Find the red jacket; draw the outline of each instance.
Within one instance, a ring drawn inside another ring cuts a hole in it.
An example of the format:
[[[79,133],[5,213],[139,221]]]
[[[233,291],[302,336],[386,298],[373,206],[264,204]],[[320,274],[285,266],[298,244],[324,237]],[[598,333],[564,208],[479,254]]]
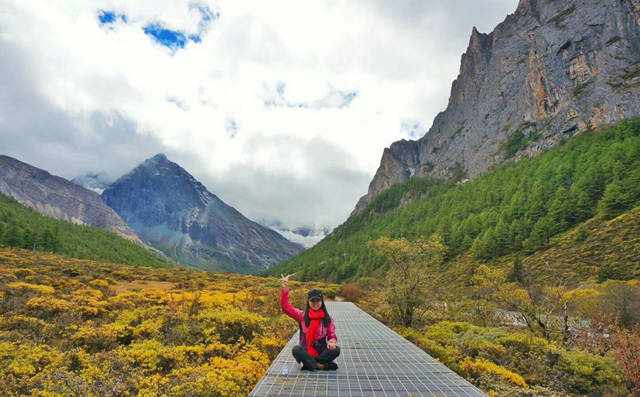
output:
[[[280,297],[280,302],[283,312],[292,318],[298,321],[301,330],[300,334],[299,343],[302,346],[306,346],[306,337],[307,327],[304,320],[304,311],[294,307],[289,301],[289,291],[281,288]],[[328,341],[332,339],[337,341],[335,330],[335,325],[333,319],[332,319],[327,327],[321,322],[316,332],[314,340],[317,341],[323,341],[326,337]]]

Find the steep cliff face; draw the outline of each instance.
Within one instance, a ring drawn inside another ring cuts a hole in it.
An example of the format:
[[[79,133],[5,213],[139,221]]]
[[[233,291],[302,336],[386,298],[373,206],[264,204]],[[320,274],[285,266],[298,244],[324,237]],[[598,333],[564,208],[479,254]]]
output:
[[[473,177],[508,159],[534,155],[566,138],[584,131],[640,114],[640,0],[521,0],[516,10],[490,34],[483,34],[473,29],[467,51],[462,56],[459,76],[453,83],[447,109],[436,117],[430,130],[420,140],[396,142],[384,151],[380,166],[367,191],[357,204],[354,213],[360,212],[380,192],[415,175],[458,180]]]
[[[105,229],[137,242],[141,242],[139,238],[117,214],[103,202],[99,195],[58,176],[52,175],[48,172],[25,163],[11,157],[0,155],[0,192],[12,197],[19,202],[45,215],[79,224],[87,224]]]
[[[251,273],[263,270],[302,251],[302,246],[289,241],[276,232],[248,219],[235,209],[225,203],[176,163],[169,161],[165,155],[159,154],[145,161],[129,173],[107,187],[102,196],[107,204],[113,208],[143,239],[169,256],[181,262],[208,270],[222,270]]]

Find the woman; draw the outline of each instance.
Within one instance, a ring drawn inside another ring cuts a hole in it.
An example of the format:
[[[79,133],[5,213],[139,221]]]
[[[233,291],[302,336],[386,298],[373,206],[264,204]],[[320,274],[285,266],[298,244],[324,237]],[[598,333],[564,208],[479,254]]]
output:
[[[292,349],[292,354],[298,363],[303,362],[301,370],[313,371],[317,369],[326,370],[335,370],[339,367],[333,361],[340,353],[335,332],[335,325],[328,313],[324,302],[322,292],[317,289],[313,289],[308,292],[308,298],[305,311],[295,308],[289,301],[289,293],[288,280],[291,275],[282,277],[282,288],[280,294],[280,303],[283,311],[292,318],[298,321],[300,331],[299,344]]]

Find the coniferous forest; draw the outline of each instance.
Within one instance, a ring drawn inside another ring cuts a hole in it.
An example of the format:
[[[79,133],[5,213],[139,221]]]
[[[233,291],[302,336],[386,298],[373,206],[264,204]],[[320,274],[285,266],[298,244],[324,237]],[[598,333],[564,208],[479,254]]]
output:
[[[367,275],[376,270],[381,264],[368,248],[365,242],[383,236],[413,239],[437,233],[443,237],[451,260],[462,254],[467,254],[480,261],[490,261],[508,254],[528,255],[546,247],[554,237],[590,219],[611,219],[640,205],[640,120],[635,119],[603,130],[584,133],[534,158],[508,163],[469,182],[456,184],[421,178],[415,178],[382,192],[363,213],[353,216],[315,247],[273,269],[274,273],[301,268],[308,279],[320,276],[339,281]]]
[[[77,225],[54,219],[40,214],[20,204],[12,198],[0,194],[0,246],[7,246],[55,253],[74,258],[97,260],[134,265],[163,266],[169,265],[169,261],[155,254],[145,247],[99,228],[85,225]]]

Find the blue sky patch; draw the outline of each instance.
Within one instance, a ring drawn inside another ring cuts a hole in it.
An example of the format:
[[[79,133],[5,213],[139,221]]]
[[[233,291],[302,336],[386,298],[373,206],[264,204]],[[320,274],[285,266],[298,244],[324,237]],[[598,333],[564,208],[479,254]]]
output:
[[[168,25],[162,21],[158,21],[150,22],[143,26],[143,32],[157,43],[170,49],[174,53],[179,49],[184,49],[189,42],[196,43],[201,43],[203,38],[212,22],[220,18],[220,12],[216,9],[212,10],[209,6],[196,3],[192,3],[189,7],[190,11],[201,17],[196,29],[188,31],[175,30],[167,27]],[[97,16],[99,24],[107,29],[113,29],[115,24],[121,22],[128,23],[128,17],[125,15],[112,10],[98,10]]]
[[[183,32],[169,29],[158,23],[153,23],[145,26],[143,29],[145,34],[153,38],[158,43],[175,51],[177,48],[184,48],[187,42],[187,38]]]
[[[101,25],[112,25],[120,20],[125,23],[127,22],[127,17],[123,14],[119,14],[114,11],[108,10],[98,10],[98,20]]]
[[[193,33],[169,29],[163,23],[159,22],[150,23],[143,28],[144,32],[158,43],[174,51],[184,48],[188,42],[200,43],[210,24],[219,18],[220,14],[217,10],[213,11],[206,5],[192,4],[189,8],[200,14],[200,21],[198,24],[197,31]]]

